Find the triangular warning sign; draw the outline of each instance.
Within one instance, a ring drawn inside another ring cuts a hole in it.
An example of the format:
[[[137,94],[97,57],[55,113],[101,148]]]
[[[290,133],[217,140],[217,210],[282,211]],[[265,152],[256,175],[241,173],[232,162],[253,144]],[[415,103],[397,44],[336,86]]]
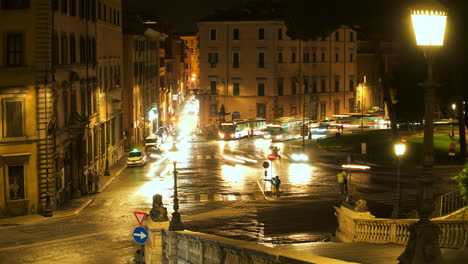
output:
[[[134,214],[140,226],[141,226],[143,221],[145,218],[147,214],[148,213],[140,212],[134,212]]]

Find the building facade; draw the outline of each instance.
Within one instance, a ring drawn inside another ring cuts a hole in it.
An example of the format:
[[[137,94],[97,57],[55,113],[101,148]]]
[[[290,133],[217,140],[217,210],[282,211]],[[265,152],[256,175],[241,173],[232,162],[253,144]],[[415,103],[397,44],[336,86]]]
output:
[[[126,136],[125,148],[128,149],[144,145],[144,139],[149,135],[156,132],[160,122],[159,114],[160,102],[161,84],[164,84],[165,75],[165,71],[161,70],[165,67],[164,48],[164,42],[167,37],[167,35],[152,29],[140,23],[130,22],[126,22],[124,33],[124,40],[123,44],[124,50],[123,59],[124,57],[124,93],[123,110],[125,114],[124,119],[124,128]]]
[[[69,199],[88,193],[87,176],[92,170],[102,174],[123,155],[123,132],[121,128],[121,56],[122,52],[121,13],[121,4],[119,0],[49,0],[23,1],[1,0],[0,21],[15,21],[15,23],[0,23],[0,31],[5,38],[0,44],[0,64],[5,70],[0,71],[0,94],[3,103],[2,112],[2,141],[0,145],[2,156],[0,175],[0,216],[10,216],[44,212],[47,206],[53,210]]]
[[[180,37],[184,41],[185,49],[185,75],[187,79],[185,81],[186,86],[186,90],[192,92],[198,92],[199,84],[199,76],[200,72],[199,67],[199,58],[200,52],[199,54],[198,34],[185,34]]]
[[[338,114],[354,112],[355,107],[356,67],[356,32],[348,27],[342,27],[323,38],[313,41],[292,40],[286,33],[287,29],[283,20],[270,20],[266,21],[204,21],[198,23],[200,52],[200,89],[201,125],[206,126],[224,120],[261,117],[271,119],[283,116],[304,116],[308,119],[319,120]],[[220,112],[223,107],[226,113]]]

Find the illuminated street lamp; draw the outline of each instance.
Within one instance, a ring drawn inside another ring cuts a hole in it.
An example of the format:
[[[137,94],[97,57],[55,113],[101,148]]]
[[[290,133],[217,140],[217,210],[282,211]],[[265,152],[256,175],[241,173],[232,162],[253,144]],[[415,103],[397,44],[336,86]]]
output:
[[[455,136],[454,129],[454,124],[453,126],[454,120],[454,115],[455,117],[454,113],[456,112],[454,112],[456,108],[456,104],[452,104],[452,111],[451,126],[451,136],[453,137]]]
[[[417,44],[423,48],[427,64],[427,81],[423,84],[425,91],[424,99],[425,103],[425,116],[423,148],[423,172],[422,176],[418,178],[419,198],[417,209],[420,218],[419,221],[410,227],[410,236],[405,250],[399,258],[400,264],[413,263],[425,263],[429,264],[440,263],[442,258],[440,250],[439,239],[440,230],[438,226],[429,220],[434,208],[433,180],[432,169],[434,156],[433,151],[433,118],[434,90],[437,85],[433,79],[432,64],[432,58],[434,51],[439,47],[443,46],[447,15],[446,9],[437,2],[433,1],[425,1],[427,4],[423,6],[417,6],[411,10],[411,16]]]
[[[401,189],[400,170],[400,157],[404,155],[406,150],[406,145],[401,143],[399,143],[394,145],[394,150],[395,154],[397,157],[397,188],[398,200],[397,204],[394,208],[393,214],[393,218],[397,218],[399,215],[400,210],[401,206],[402,194]]]
[[[172,213],[171,222],[170,220],[169,230],[173,231],[177,231],[184,230],[183,224],[182,223],[180,214],[178,211],[179,207],[178,200],[177,179],[177,170],[176,165],[178,161],[179,156],[179,152],[173,151],[172,151],[168,153],[170,159],[173,163],[173,168],[174,168],[173,172],[174,178],[174,189],[173,202],[173,206],[174,212]]]

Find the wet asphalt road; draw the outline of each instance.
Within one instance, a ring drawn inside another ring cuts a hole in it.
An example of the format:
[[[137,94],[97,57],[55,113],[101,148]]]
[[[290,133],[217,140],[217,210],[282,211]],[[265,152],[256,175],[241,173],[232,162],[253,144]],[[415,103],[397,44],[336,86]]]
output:
[[[264,171],[262,167],[270,143],[260,139],[245,139],[238,141],[215,141],[179,144],[178,151],[151,161],[144,167],[126,169],[109,186],[103,193],[92,196],[93,202],[77,216],[33,225],[22,226],[0,230],[0,263],[130,263],[134,253],[138,247],[132,238],[132,230],[139,225],[132,214],[136,211],[150,212],[153,194],[163,194],[163,201],[170,215],[172,211],[173,186],[174,182],[172,157],[176,160],[180,212],[186,229],[233,238],[266,243],[293,243],[332,239],[332,235],[337,227],[333,206],[339,204],[343,197],[338,194],[335,177],[336,171],[332,169],[313,165],[292,163],[285,157],[273,162],[273,175],[281,175],[284,200],[268,201],[262,198]],[[376,187],[392,190],[394,183],[394,176],[385,171],[381,174],[355,173],[352,178],[369,189]],[[288,145],[296,143],[290,142],[280,147],[287,153]],[[373,179],[392,179],[380,182]]]

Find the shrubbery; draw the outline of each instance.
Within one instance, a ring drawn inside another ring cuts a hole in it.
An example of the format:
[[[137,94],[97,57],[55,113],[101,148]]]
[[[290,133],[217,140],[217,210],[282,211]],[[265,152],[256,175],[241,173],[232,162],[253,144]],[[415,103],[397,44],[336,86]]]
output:
[[[453,179],[458,182],[458,184],[460,188],[460,193],[465,201],[468,201],[468,161],[465,165],[464,169],[456,176]]]

